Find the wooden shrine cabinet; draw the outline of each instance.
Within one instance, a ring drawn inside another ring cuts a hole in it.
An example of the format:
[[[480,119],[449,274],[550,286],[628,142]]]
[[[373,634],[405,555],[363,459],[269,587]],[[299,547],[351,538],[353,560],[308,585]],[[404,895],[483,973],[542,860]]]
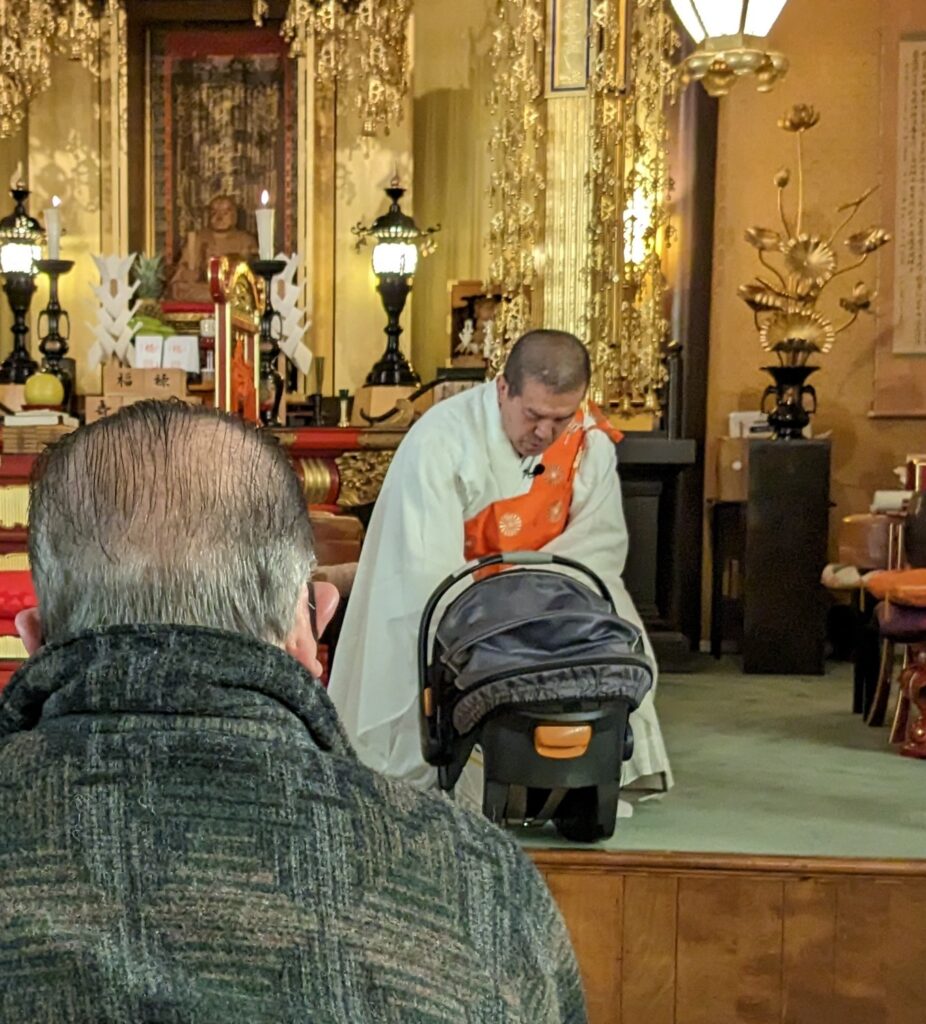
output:
[[[827,598],[819,579],[827,560],[831,442],[825,440],[757,440],[749,441],[745,501],[716,501],[712,508],[712,584],[711,651],[718,657],[726,640],[739,641],[744,670],[749,673],[794,674],[822,674],[824,667]]]

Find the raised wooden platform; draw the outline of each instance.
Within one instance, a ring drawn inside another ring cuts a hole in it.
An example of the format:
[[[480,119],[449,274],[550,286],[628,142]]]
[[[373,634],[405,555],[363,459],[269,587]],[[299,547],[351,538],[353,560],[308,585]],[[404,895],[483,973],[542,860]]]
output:
[[[535,849],[529,852],[557,898],[573,938],[586,987],[591,1024],[922,1024],[926,1019],[922,974],[926,958],[926,861],[878,860],[677,853],[614,853],[575,849]]]

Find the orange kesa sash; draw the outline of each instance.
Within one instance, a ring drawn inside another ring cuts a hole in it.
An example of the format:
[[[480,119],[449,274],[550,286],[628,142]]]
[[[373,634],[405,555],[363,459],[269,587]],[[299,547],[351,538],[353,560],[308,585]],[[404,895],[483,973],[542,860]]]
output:
[[[558,440],[544,452],[540,462],[545,472],[535,476],[529,491],[521,495],[493,502],[465,523],[465,559],[471,560],[498,553],[525,550],[540,550],[565,530],[572,500],[574,478],[581,461],[585,443],[584,413],[580,411]],[[593,429],[602,429],[615,441],[621,437],[597,410],[593,409],[592,414],[596,421]]]

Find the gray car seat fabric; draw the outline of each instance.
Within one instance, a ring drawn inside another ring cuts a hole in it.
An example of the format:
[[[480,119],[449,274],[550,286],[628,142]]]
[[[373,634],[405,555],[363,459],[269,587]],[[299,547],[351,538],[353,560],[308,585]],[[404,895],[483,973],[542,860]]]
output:
[[[452,723],[461,736],[476,727],[493,710],[518,704],[624,698],[634,710],[653,684],[653,664],[645,654],[640,630],[615,614],[608,601],[577,580],[560,573],[528,569],[507,571],[483,580],[463,592],[446,609],[435,634],[434,653],[446,681],[452,680],[458,696],[453,702]]]

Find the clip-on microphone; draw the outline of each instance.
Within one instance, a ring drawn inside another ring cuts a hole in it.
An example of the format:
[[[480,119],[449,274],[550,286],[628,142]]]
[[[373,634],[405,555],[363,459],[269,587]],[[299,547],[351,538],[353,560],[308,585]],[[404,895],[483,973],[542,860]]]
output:
[[[535,478],[541,476],[545,471],[546,467],[542,464],[538,464],[530,470],[524,470],[523,475],[528,478]]]

